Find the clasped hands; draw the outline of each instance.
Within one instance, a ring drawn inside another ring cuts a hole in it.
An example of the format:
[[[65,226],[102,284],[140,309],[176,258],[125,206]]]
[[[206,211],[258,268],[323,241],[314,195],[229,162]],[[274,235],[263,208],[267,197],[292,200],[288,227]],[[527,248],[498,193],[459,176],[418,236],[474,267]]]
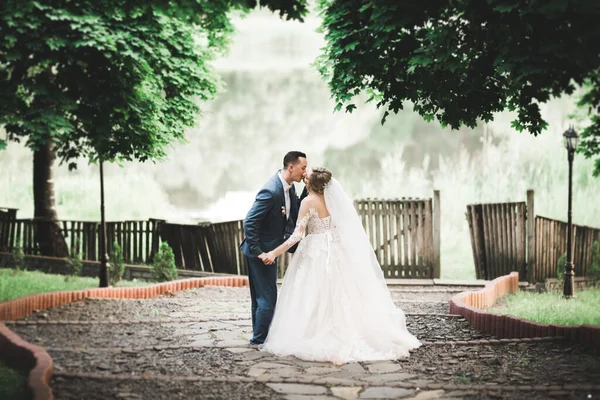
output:
[[[276,257],[274,255],[272,251],[271,252],[265,253],[264,252],[257,257],[266,265],[272,265],[275,261]]]

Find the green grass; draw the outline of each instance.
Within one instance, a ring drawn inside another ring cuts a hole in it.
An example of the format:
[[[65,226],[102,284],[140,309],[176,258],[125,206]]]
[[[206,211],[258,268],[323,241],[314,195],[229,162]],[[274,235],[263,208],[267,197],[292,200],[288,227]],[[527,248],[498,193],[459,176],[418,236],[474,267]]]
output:
[[[510,295],[503,298],[498,306],[489,309],[489,311],[494,313],[511,315],[528,320],[548,324],[573,325],[584,325],[582,324],[600,325],[600,290],[596,289],[589,289],[576,292],[576,297],[568,300],[563,298],[561,293],[555,292],[542,293],[520,292],[514,295]]]
[[[36,271],[21,271],[10,269],[0,269],[0,302],[9,300],[33,294],[58,291],[73,290],[77,290],[100,287],[98,278],[84,277],[72,277],[65,281],[65,275],[49,274]],[[148,283],[141,281],[127,281],[123,280],[117,284],[117,287],[124,287],[141,286]]]
[[[20,371],[10,368],[0,361],[0,399],[7,400],[20,400],[28,397],[27,394],[26,384],[27,378]]]

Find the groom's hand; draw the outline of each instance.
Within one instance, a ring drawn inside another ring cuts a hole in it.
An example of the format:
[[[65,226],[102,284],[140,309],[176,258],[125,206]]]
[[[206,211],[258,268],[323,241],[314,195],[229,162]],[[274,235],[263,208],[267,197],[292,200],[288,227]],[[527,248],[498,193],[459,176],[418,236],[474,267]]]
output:
[[[263,253],[258,256],[258,258],[266,265],[270,265],[274,263],[274,257],[272,257],[271,253]]]
[[[264,253],[263,251],[263,253],[258,256],[258,258],[266,265],[270,265],[267,253]]]

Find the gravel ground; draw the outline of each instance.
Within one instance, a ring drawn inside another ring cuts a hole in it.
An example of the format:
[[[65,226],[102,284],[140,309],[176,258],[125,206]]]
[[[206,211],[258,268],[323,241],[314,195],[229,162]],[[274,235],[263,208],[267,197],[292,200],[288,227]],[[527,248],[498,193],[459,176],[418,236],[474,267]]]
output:
[[[111,380],[109,385],[105,380],[85,379],[76,378],[66,379],[60,377],[52,380],[51,385],[56,399],[76,399],[95,400],[118,399],[154,399],[158,400],[185,399],[227,399],[236,400],[259,399],[271,400],[285,398],[278,394],[263,383],[227,383],[193,382],[137,381],[127,381]]]
[[[347,364],[342,366],[298,360],[292,357],[275,357],[248,346],[251,331],[249,289],[243,288],[205,287],[147,300],[125,300],[89,299],[31,315],[20,323],[8,327],[29,342],[44,346],[53,358],[55,375],[51,383],[56,399],[189,399],[283,399],[384,398],[544,399],[551,398],[580,399],[598,398],[600,393],[588,393],[584,385],[600,383],[600,356],[591,354],[589,350],[556,342],[505,343],[498,344],[482,343],[458,344],[454,342],[487,339],[492,337],[472,330],[464,319],[438,315],[447,313],[449,299],[461,289],[438,287],[395,287],[391,289],[394,302],[406,312],[409,330],[427,344],[411,353],[410,358],[403,360]],[[506,385],[548,386],[574,384],[576,390],[564,391],[559,388],[506,391]],[[498,385],[492,388],[470,387],[484,384]],[[454,385],[435,388],[435,384]]]

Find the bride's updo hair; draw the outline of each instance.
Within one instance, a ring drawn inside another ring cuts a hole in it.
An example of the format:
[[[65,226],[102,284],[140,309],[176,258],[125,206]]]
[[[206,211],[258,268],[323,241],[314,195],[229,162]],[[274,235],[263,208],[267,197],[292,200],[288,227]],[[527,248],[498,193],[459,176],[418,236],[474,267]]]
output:
[[[323,195],[326,187],[331,180],[333,174],[327,168],[321,167],[314,167],[310,175],[308,185],[310,190],[316,194]]]

